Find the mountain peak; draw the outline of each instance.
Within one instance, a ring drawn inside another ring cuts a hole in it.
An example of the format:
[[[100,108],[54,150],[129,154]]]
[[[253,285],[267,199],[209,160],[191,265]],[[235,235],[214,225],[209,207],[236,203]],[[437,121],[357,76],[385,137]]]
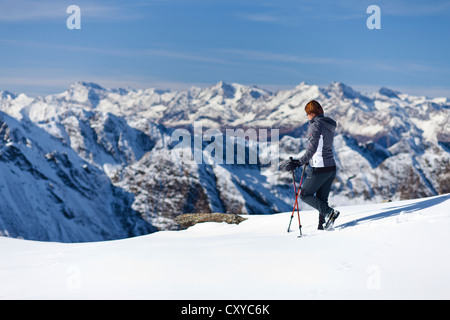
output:
[[[340,97],[352,99],[356,98],[361,96],[361,94],[353,89],[353,88],[341,82],[334,81],[330,83],[330,85],[324,89],[330,93],[333,93]]]
[[[212,86],[212,88],[223,89],[234,88],[233,84],[230,84],[224,81],[219,81],[218,83]]]
[[[353,88],[349,86],[342,82],[336,81],[334,81],[330,83],[329,87],[344,91],[345,90],[352,90],[353,92]]]
[[[400,92],[396,91],[393,90],[385,87],[383,87],[377,92],[380,94],[390,98],[398,98],[398,94],[400,94]]]
[[[92,82],[79,81],[77,82],[76,82],[69,87],[69,89],[85,88],[89,89],[102,90],[107,90],[99,85],[99,84]]]
[[[71,85],[67,91],[63,93],[68,100],[76,101],[80,103],[89,105],[92,107],[96,107],[101,99],[103,99],[107,93],[108,90],[93,82],[87,82],[81,81],[75,83]]]
[[[223,81],[221,81],[212,87],[211,87],[214,91],[218,91],[218,93],[222,95],[226,98],[233,98],[235,94],[236,90],[235,86],[234,86]]]
[[[0,91],[0,99],[8,99],[8,98],[12,100],[13,98],[14,100],[17,96],[17,95],[9,91],[5,90],[4,91]]]

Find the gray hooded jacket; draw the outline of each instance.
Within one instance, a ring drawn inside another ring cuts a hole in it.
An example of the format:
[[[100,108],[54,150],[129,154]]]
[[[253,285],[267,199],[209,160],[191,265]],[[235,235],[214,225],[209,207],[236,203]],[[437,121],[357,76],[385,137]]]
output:
[[[310,125],[307,132],[309,145],[304,155],[300,159],[300,164],[308,163],[309,161],[310,166],[315,168],[332,167],[336,165],[335,162],[332,149],[334,134],[337,124],[334,120],[321,114],[319,114],[310,121]]]

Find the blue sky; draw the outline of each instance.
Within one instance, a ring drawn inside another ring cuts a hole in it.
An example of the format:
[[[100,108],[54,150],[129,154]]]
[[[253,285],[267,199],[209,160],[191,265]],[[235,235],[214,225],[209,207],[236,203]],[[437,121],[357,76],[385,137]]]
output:
[[[26,0],[0,0],[0,89],[36,95],[62,92],[75,81],[92,81],[109,88],[114,87],[181,89],[195,85],[205,87],[221,81],[255,85],[271,90],[291,88],[303,81],[323,86],[333,81],[343,82],[359,90],[370,92],[384,86],[412,94],[450,97],[450,1],[346,0],[341,1],[287,0],[150,0],[146,1]],[[366,27],[367,7],[373,3],[381,8],[381,30],[370,30]],[[70,4],[77,4],[81,10],[81,30],[69,30],[65,24],[70,15],[65,11]]]

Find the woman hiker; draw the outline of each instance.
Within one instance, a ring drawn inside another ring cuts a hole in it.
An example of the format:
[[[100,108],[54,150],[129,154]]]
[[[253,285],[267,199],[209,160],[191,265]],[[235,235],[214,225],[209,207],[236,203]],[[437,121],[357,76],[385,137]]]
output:
[[[334,134],[337,124],[333,119],[324,116],[324,112],[320,104],[314,99],[306,104],[305,109],[307,117],[310,123],[307,134],[309,145],[304,154],[299,160],[289,160],[284,162],[281,167],[286,171],[292,171],[301,166],[309,163],[310,167],[307,171],[307,176],[301,187],[300,196],[301,200],[319,211],[319,220],[318,229],[323,231],[325,222],[325,229],[330,228],[340,213],[328,205],[328,198],[331,187],[336,174],[336,166],[332,149]]]

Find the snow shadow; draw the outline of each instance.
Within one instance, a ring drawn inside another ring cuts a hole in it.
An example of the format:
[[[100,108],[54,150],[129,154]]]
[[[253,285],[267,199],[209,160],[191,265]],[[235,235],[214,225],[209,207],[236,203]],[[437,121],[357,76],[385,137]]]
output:
[[[450,195],[448,194],[431,198],[427,198],[413,203],[400,206],[391,207],[386,210],[382,212],[365,217],[344,223],[334,227],[338,229],[343,229],[355,226],[365,221],[373,221],[382,219],[402,214],[409,214],[413,213],[418,210],[421,210],[429,208],[439,204],[450,199]]]

